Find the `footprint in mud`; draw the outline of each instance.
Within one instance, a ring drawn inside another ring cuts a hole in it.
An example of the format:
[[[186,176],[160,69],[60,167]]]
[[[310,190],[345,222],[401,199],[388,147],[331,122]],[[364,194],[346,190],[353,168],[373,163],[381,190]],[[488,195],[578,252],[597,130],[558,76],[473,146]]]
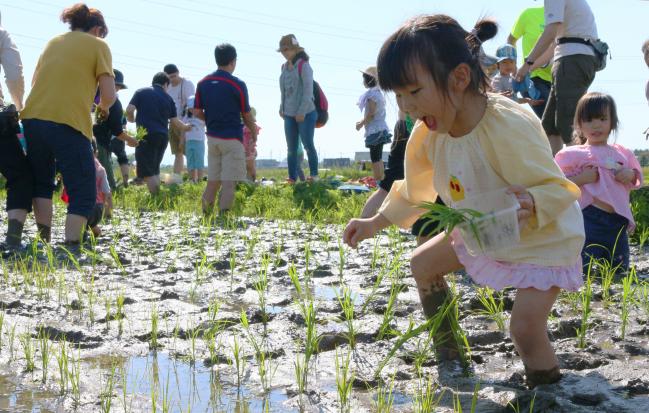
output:
[[[594,369],[599,367],[610,363],[604,358],[598,358],[589,355],[576,353],[565,353],[556,355],[559,359],[561,368],[579,371],[587,369]]]

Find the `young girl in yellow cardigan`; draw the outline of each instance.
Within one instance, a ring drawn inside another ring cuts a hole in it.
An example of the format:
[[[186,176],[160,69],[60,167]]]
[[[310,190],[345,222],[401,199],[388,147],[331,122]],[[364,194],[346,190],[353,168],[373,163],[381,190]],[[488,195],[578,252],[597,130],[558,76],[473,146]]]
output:
[[[408,228],[426,211],[419,206],[424,202],[433,202],[438,194],[446,205],[500,189],[515,195],[520,205],[517,214],[521,230],[519,243],[509,248],[475,256],[469,254],[460,233],[441,234],[415,249],[411,261],[411,267],[425,315],[432,318],[450,294],[443,276],[463,268],[477,283],[499,290],[509,286],[517,289],[510,325],[512,339],[524,365],[529,387],[556,382],[561,378],[558,360],[547,335],[547,318],[560,290],[576,291],[583,284],[580,253],[584,240],[584,226],[577,200],[580,195],[579,188],[565,177],[553,159],[547,138],[537,117],[509,99],[488,93],[488,80],[480,64],[481,42],[494,36],[497,30],[495,23],[482,20],[468,33],[455,20],[445,15],[418,16],[409,21],[386,40],[378,56],[378,75],[381,89],[395,91],[400,108],[418,119],[406,148],[405,179],[395,183],[378,213],[372,218],[351,220],[344,231],[343,240],[352,247],[392,224]],[[434,338],[437,359],[453,359],[458,357],[457,343],[448,339],[450,323],[445,319]]]

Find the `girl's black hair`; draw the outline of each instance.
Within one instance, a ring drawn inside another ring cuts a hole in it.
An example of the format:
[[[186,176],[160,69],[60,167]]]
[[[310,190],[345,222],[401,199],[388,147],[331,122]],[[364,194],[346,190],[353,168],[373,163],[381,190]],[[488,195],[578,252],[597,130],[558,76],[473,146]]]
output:
[[[452,70],[462,63],[467,64],[471,69],[471,81],[468,90],[484,94],[489,84],[488,78],[480,64],[481,46],[483,42],[492,38],[497,34],[498,26],[493,20],[483,19],[478,21],[471,32],[466,32],[456,20],[446,15],[437,14],[418,16],[408,21],[384,42],[377,60],[379,82],[381,89],[390,90],[416,83],[415,63],[421,64],[431,75],[436,85],[446,93],[448,89],[448,77]]]
[[[377,85],[377,81],[376,78],[368,74],[364,73],[362,73],[364,86],[365,85],[368,88],[372,88],[376,86]]]
[[[301,50],[293,57],[292,62],[294,64],[296,64],[299,59],[306,60],[304,61],[309,61],[309,57],[307,53],[303,50]]]
[[[577,103],[573,125],[573,139],[575,143],[584,145],[588,139],[581,133],[580,127],[583,122],[588,122],[595,118],[601,118],[610,116],[611,132],[616,132],[619,125],[619,119],[617,113],[616,105],[614,100],[610,95],[597,92],[591,92],[584,95]]]

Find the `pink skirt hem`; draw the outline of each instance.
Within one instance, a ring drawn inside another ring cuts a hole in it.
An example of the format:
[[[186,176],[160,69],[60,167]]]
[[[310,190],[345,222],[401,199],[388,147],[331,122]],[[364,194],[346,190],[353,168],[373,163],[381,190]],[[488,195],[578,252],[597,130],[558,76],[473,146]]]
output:
[[[546,291],[554,286],[569,291],[577,291],[583,285],[582,264],[580,255],[574,265],[562,266],[545,266],[533,264],[498,261],[485,255],[473,256],[469,254],[458,231],[453,231],[451,235],[452,246],[460,262],[465,268],[466,273],[479,285],[487,286],[495,290],[501,290],[506,287],[523,288],[533,288]]]

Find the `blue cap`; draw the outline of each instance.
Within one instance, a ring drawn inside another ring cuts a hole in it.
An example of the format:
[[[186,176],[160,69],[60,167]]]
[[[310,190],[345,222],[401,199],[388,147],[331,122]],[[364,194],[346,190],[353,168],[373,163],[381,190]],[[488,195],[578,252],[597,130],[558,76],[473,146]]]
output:
[[[507,44],[502,46],[497,49],[496,53],[496,57],[498,58],[497,62],[499,63],[505,60],[510,60],[517,61],[517,55],[516,48],[511,45]]]

